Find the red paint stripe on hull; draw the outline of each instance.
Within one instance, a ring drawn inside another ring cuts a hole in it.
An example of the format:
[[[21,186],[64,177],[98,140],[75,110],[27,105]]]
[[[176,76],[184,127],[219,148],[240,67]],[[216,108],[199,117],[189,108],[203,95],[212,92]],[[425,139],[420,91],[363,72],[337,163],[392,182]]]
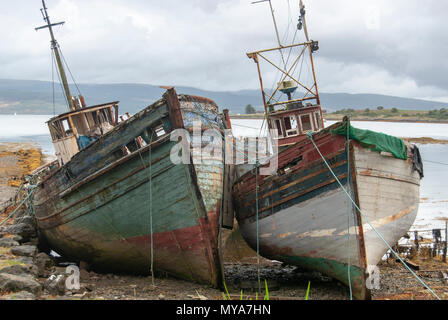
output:
[[[198,218],[199,222],[197,225],[164,232],[156,233],[152,235],[154,244],[153,248],[154,262],[157,269],[163,270],[176,276],[202,282],[207,282],[218,286],[220,277],[219,264],[215,264],[218,258],[218,246],[217,236],[218,214],[210,211],[207,218]],[[151,234],[127,239],[121,241],[134,245],[140,251],[145,252],[150,258],[151,246]]]

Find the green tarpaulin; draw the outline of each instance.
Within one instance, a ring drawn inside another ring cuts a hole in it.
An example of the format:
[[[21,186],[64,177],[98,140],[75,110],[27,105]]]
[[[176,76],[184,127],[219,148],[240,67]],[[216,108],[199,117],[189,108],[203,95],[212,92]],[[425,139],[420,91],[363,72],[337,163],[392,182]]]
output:
[[[371,148],[372,150],[382,152],[380,151],[390,152],[397,158],[405,160],[407,159],[407,152],[406,147],[402,139],[392,136],[368,130],[359,129],[352,126],[348,123],[344,122],[345,123],[333,130],[331,130],[331,134],[337,134],[347,136],[347,123],[349,126],[349,138],[357,141]]]

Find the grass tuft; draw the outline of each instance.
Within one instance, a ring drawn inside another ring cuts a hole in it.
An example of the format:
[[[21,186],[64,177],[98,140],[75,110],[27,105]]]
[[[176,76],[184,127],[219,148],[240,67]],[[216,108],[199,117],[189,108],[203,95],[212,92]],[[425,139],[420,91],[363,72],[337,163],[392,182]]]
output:
[[[310,285],[310,281],[309,281],[307,290],[305,300],[309,300]]]
[[[21,262],[16,260],[12,260],[12,259],[10,260],[0,260],[0,270],[4,268],[16,265],[25,265]]]

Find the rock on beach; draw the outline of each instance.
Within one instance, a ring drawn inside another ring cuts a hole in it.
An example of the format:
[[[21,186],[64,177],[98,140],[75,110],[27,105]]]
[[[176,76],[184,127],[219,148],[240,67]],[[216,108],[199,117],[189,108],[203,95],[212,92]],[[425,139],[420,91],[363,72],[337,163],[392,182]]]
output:
[[[19,246],[16,246],[11,248],[12,255],[13,254],[17,256],[32,257],[33,257],[36,255],[37,251],[37,247],[33,245],[23,245]]]
[[[27,291],[36,294],[41,290],[41,284],[35,280],[33,276],[29,275],[16,275],[4,273],[0,273],[0,292],[12,292]]]
[[[10,238],[0,238],[0,247],[5,248],[9,248],[13,247],[18,246],[21,244],[17,242]]]

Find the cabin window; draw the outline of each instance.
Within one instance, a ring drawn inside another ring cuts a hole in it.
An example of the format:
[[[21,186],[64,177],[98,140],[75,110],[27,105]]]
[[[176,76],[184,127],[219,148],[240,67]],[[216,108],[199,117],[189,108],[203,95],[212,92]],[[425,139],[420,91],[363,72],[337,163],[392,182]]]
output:
[[[291,129],[291,124],[290,119],[289,117],[285,117],[284,120],[286,132],[287,131]]]
[[[95,111],[91,113],[94,123],[95,124],[99,124],[98,115],[97,117],[96,111]]]
[[[98,115],[99,123],[101,124],[107,121],[104,111],[105,110],[99,110],[97,115]]]
[[[67,119],[63,119],[62,122],[62,124],[64,131],[66,134],[68,136],[72,134],[72,131],[69,124]]]
[[[135,152],[136,151],[140,148],[137,144],[136,140],[134,138],[134,140],[127,144],[126,147],[128,149],[129,153]]]
[[[110,109],[104,109],[100,110],[103,121],[101,122],[107,122],[111,123],[112,121],[111,116],[109,110]]]
[[[162,124],[161,126],[159,126],[156,128],[155,129],[156,136],[159,137],[163,136],[163,135],[167,133],[165,131]]]
[[[317,125],[317,129],[321,129],[322,128],[321,121],[320,113],[318,112],[317,112],[313,115],[315,115],[316,125]]]
[[[147,144],[144,139],[140,136],[139,136],[136,139],[135,138],[136,142],[140,148],[142,148],[146,146]]]
[[[298,127],[297,118],[294,116],[290,116],[288,117],[284,117],[285,126],[286,136],[290,136],[297,135],[298,133]]]
[[[283,137],[283,135],[281,123],[279,119],[276,119],[275,122],[275,128],[277,129],[278,135],[279,137]]]
[[[60,126],[60,122],[59,121],[55,121],[51,123],[50,124],[50,130],[53,140],[58,140],[62,138],[63,138],[63,131]]]
[[[301,115],[302,130],[304,131],[308,131],[312,130],[312,127],[310,114],[304,114],[306,115]]]
[[[151,128],[148,127],[142,132],[140,136],[141,136],[146,143],[146,144],[150,144],[152,142],[152,138],[151,138],[153,135]]]

